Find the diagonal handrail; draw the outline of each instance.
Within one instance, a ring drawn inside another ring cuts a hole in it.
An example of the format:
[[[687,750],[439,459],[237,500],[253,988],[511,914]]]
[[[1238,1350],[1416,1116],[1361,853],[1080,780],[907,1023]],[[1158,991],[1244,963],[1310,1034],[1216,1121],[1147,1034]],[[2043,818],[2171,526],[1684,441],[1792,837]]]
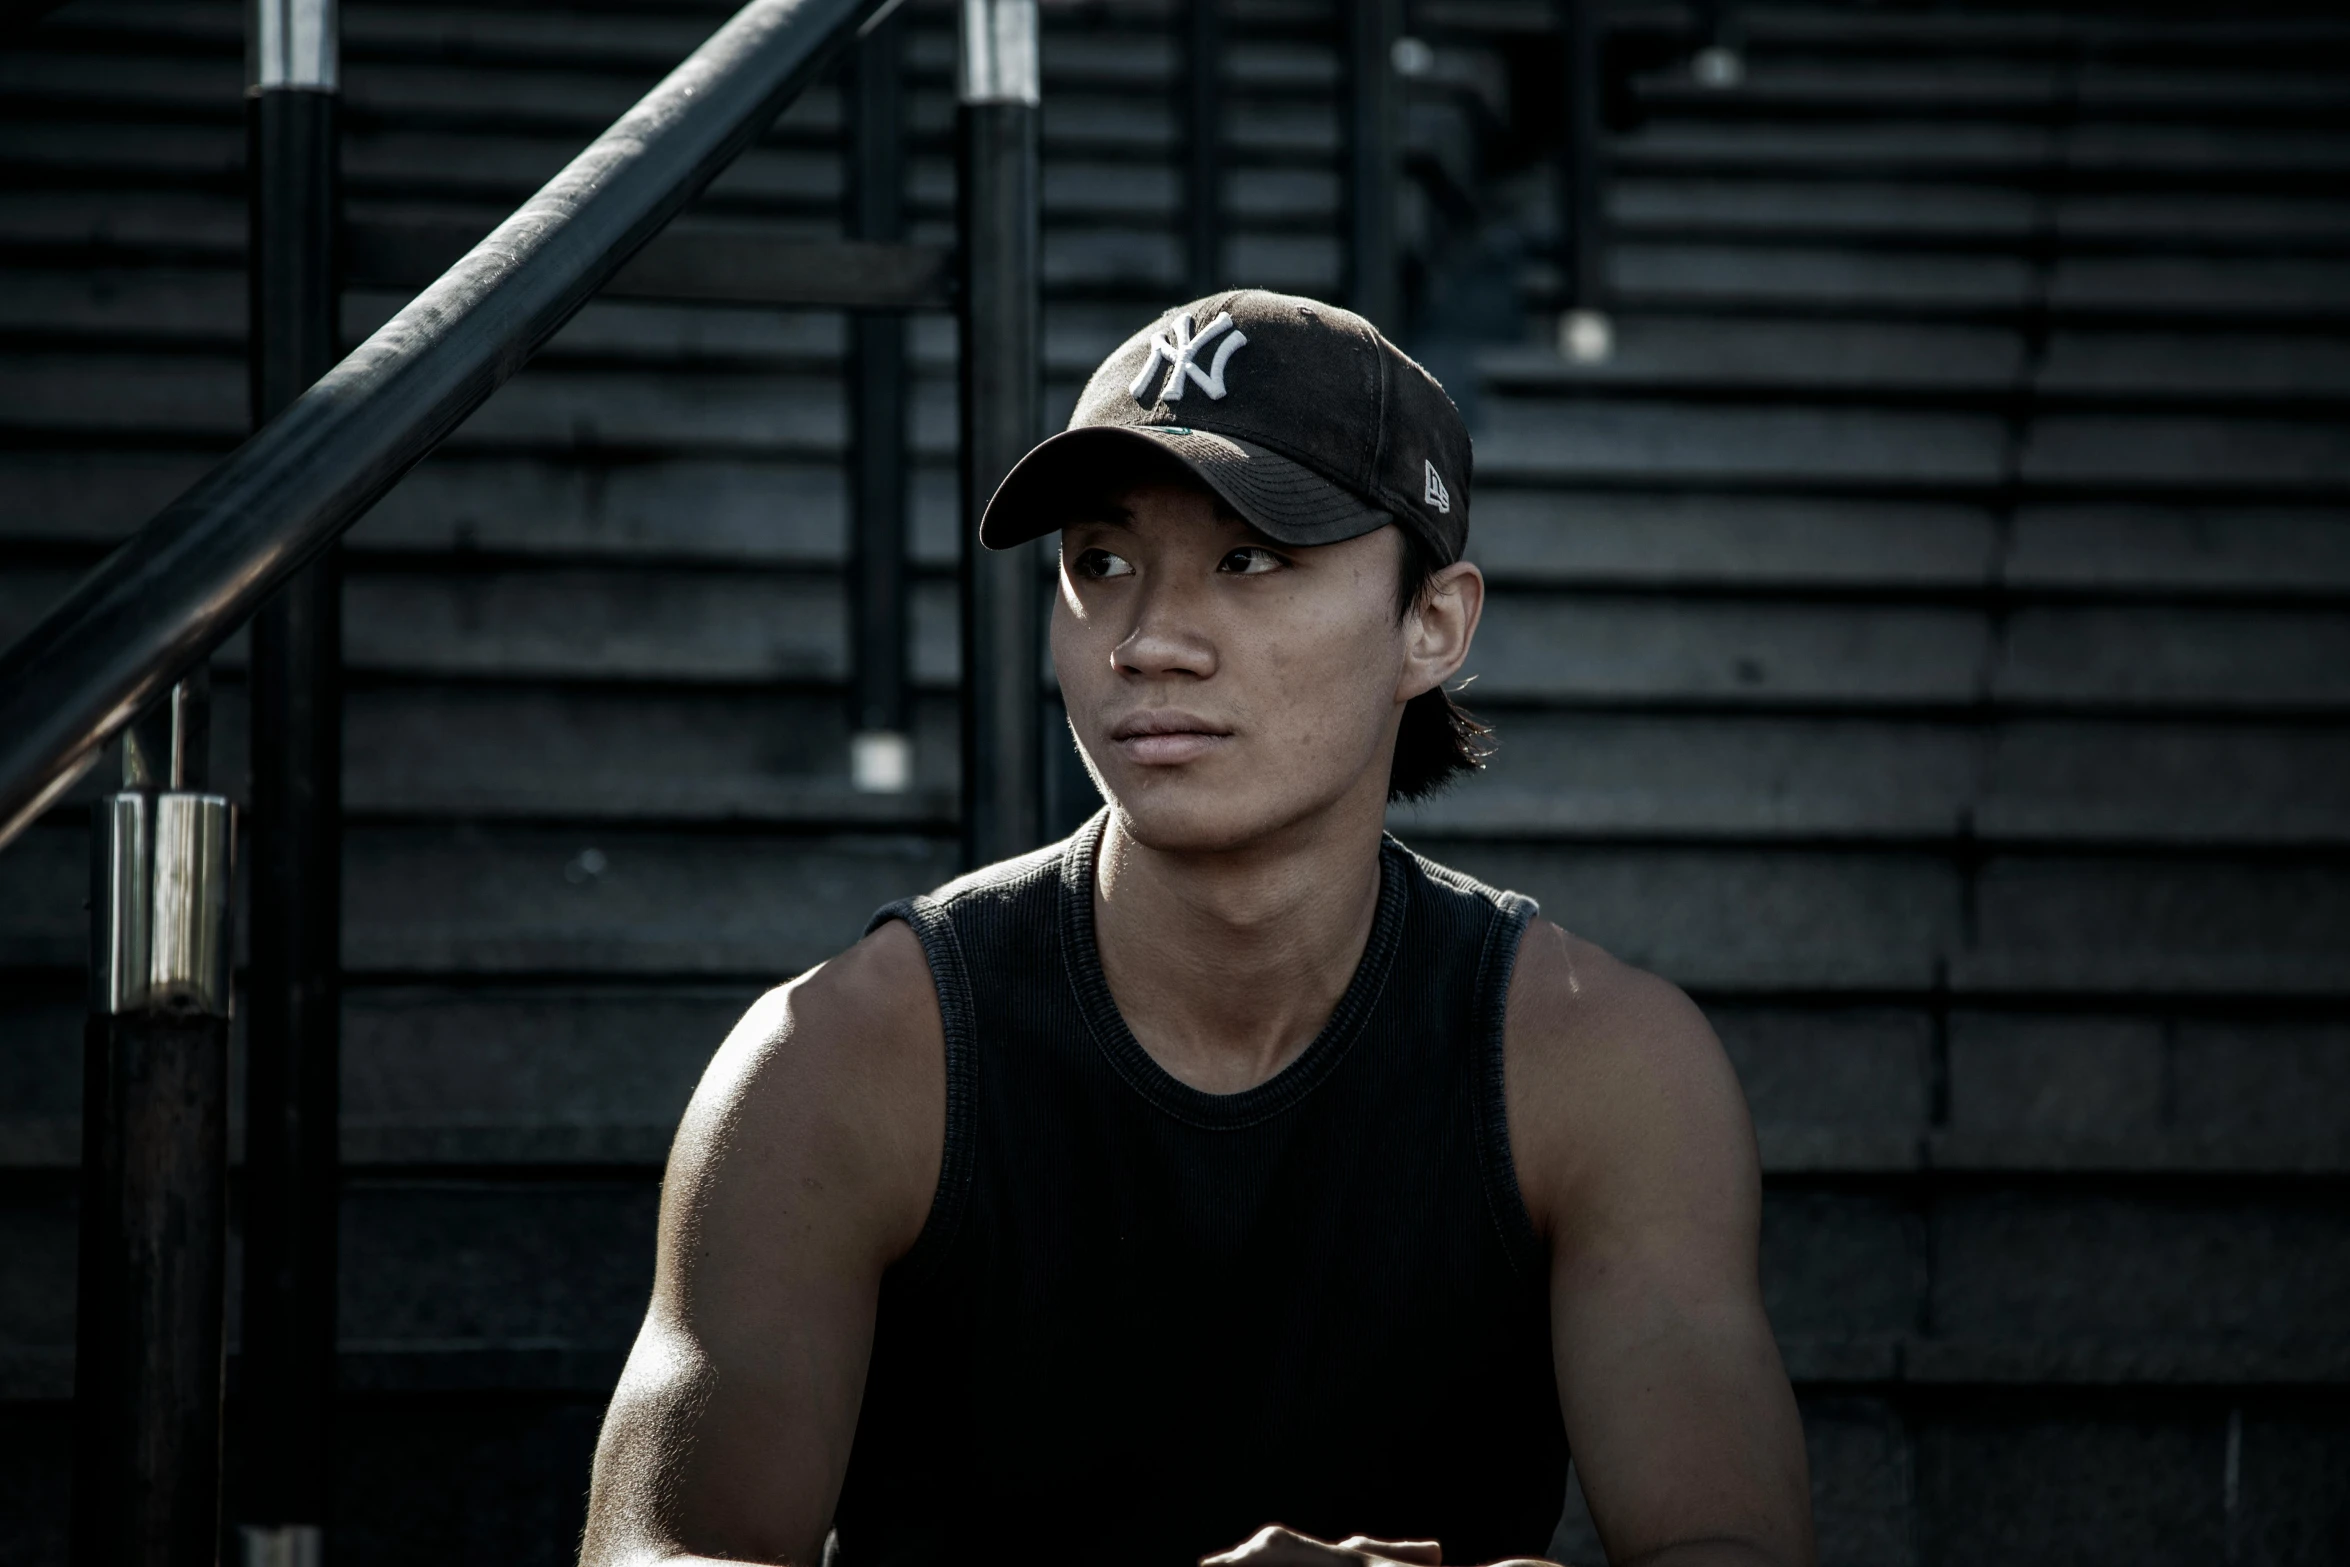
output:
[[[753,0],[473,249],[304,394],[97,565],[49,615],[0,656],[0,847],[94,764],[105,744],[365,511],[503,383],[633,255],[744,149],[888,0]]]

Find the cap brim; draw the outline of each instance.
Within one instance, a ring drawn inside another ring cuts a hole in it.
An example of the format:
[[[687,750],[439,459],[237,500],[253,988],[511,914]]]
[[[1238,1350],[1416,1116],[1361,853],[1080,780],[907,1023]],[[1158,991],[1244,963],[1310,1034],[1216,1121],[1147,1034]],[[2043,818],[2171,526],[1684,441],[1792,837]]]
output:
[[[1276,542],[1305,546],[1333,543],[1370,532],[1395,520],[1389,513],[1294,460],[1256,444],[1205,431],[1169,426],[1092,426],[1060,432],[1031,450],[1004,479],[985,510],[979,530],[982,544],[994,549],[1010,548],[1062,528],[1084,503],[1135,474],[1135,458],[1152,452],[1172,458],[1223,499],[1246,521]]]

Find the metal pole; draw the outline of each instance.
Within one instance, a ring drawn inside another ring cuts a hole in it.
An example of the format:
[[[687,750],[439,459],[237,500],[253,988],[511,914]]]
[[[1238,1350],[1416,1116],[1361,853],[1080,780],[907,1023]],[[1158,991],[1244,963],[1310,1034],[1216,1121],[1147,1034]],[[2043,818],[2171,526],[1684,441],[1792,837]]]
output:
[[[1721,0],[1694,0],[1691,9],[1692,34],[1695,45],[1690,64],[1693,79],[1702,86],[1718,89],[1735,88],[1744,78],[1744,60],[1736,38],[1724,25]]]
[[[233,812],[227,799],[201,791],[207,723],[201,674],[177,687],[125,735],[123,790],[98,801],[93,817],[91,998],[86,1029],[72,1528],[74,1567],[214,1567],[218,1550],[225,1243],[225,1183]]]
[[[1566,140],[1558,165],[1559,244],[1556,258],[1561,274],[1565,307],[1560,320],[1560,346],[1563,356],[1580,363],[1602,362],[1612,355],[1612,324],[1607,311],[1604,255],[1602,65],[1597,0],[1557,0],[1555,15],[1562,35]]]
[[[1222,271],[1222,180],[1220,135],[1222,111],[1223,18],[1220,0],[1191,0],[1182,10],[1186,23],[1185,42],[1184,103],[1186,142],[1185,240],[1190,293],[1201,297],[1215,290]]]
[[[851,723],[851,777],[858,790],[883,793],[903,792],[912,782],[906,647],[906,391],[905,322],[896,312],[867,312],[851,315],[851,599],[854,657]],[[852,57],[849,228],[854,239],[889,242],[903,240],[902,20],[895,10],[871,27]]]
[[[968,863],[983,864],[1032,849],[1042,834],[1042,710],[1038,573],[1032,549],[987,552],[976,543],[977,521],[999,481],[1037,439],[1039,416],[1038,192],[1036,122],[1039,96],[1036,0],[961,0],[959,69],[960,213],[965,274],[960,316],[964,847]]]
[[[341,733],[340,547],[330,545],[257,612],[251,656],[252,847],[242,1349],[240,1542],[246,1567],[314,1567],[321,1560],[330,1486],[329,1444],[334,1376],[338,1185]],[[252,0],[248,29],[249,87],[251,406],[257,428],[288,406],[336,363],[338,24],[336,0]]]
[[[1340,0],[1344,22],[1347,95],[1344,185],[1348,219],[1349,299],[1353,309],[1391,336],[1403,336],[1396,209],[1401,168],[1398,147],[1399,97],[1394,66],[1395,44],[1402,35],[1401,0]]]

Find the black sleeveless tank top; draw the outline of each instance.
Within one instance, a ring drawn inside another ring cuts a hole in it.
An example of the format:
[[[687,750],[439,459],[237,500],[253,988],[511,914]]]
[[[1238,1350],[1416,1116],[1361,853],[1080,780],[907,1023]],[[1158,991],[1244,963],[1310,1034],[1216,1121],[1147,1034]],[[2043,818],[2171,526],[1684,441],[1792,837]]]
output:
[[[841,1567],[1056,1560],[1186,1567],[1276,1521],[1315,1535],[1440,1539],[1453,1563],[1543,1554],[1561,1510],[1568,1455],[1551,1365],[1546,1256],[1518,1191],[1503,1109],[1502,1013],[1519,936],[1535,907],[1384,843],[1378,910],[1359,968],[1327,1024],[1303,1054],[1268,1082],[1230,1096],[1193,1090],[1156,1064],[1127,1029],[1106,987],[1093,936],[1092,871],[1105,815],[1065,842],[879,911],[909,924],[925,949],[944,1021],[948,1093],[942,1176],[925,1229],[884,1279],[865,1396],[836,1522]]]

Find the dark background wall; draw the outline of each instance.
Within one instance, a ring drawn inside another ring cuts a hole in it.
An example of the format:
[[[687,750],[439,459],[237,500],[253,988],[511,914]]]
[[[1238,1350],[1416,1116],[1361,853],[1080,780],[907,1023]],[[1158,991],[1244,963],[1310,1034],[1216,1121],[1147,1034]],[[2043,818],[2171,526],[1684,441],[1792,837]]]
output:
[[[1683,12],[1621,8],[1609,205],[1618,352],[1603,366],[1567,364],[1550,343],[1557,41],[1541,0],[1418,0],[1408,221],[1417,344],[1470,404],[1478,434],[1475,552],[1496,584],[1472,696],[1505,740],[1493,771],[1396,827],[1698,995],[1736,1058],[1763,1136],[1768,1296],[1809,1426],[1824,1558],[1831,1563],[2325,1563],[2350,1552],[2350,528],[2350,25],[2327,8],[1829,5],[1726,8],[1737,81],[1692,72]],[[943,317],[916,325],[918,788],[894,799],[847,788],[838,317],[616,303],[595,305],[352,534],[348,604],[346,1152],[338,1562],[561,1563],[573,1551],[594,1425],[644,1299],[658,1161],[701,1061],[752,994],[850,940],[873,905],[946,876],[953,860],[952,333]],[[226,0],[79,0],[0,39],[0,636],[11,636],[245,429],[240,7]],[[716,23],[708,5],[352,2],[345,11],[351,215],[489,226]],[[0,857],[0,1560],[62,1562],[84,833],[69,805]],[[1048,8],[1044,123],[1049,400],[1056,419],[1097,355],[1184,288],[1172,7],[1073,3]],[[1322,293],[1339,287],[1331,0],[1233,0],[1226,74],[1230,279]],[[839,99],[819,88],[686,220],[837,232]],[[946,9],[920,6],[911,69],[916,227],[945,238],[951,192]],[[242,794],[241,638],[223,653],[216,773]],[[344,314],[356,337],[399,300],[355,289]],[[1598,1559],[1572,1509],[1559,1550]]]

